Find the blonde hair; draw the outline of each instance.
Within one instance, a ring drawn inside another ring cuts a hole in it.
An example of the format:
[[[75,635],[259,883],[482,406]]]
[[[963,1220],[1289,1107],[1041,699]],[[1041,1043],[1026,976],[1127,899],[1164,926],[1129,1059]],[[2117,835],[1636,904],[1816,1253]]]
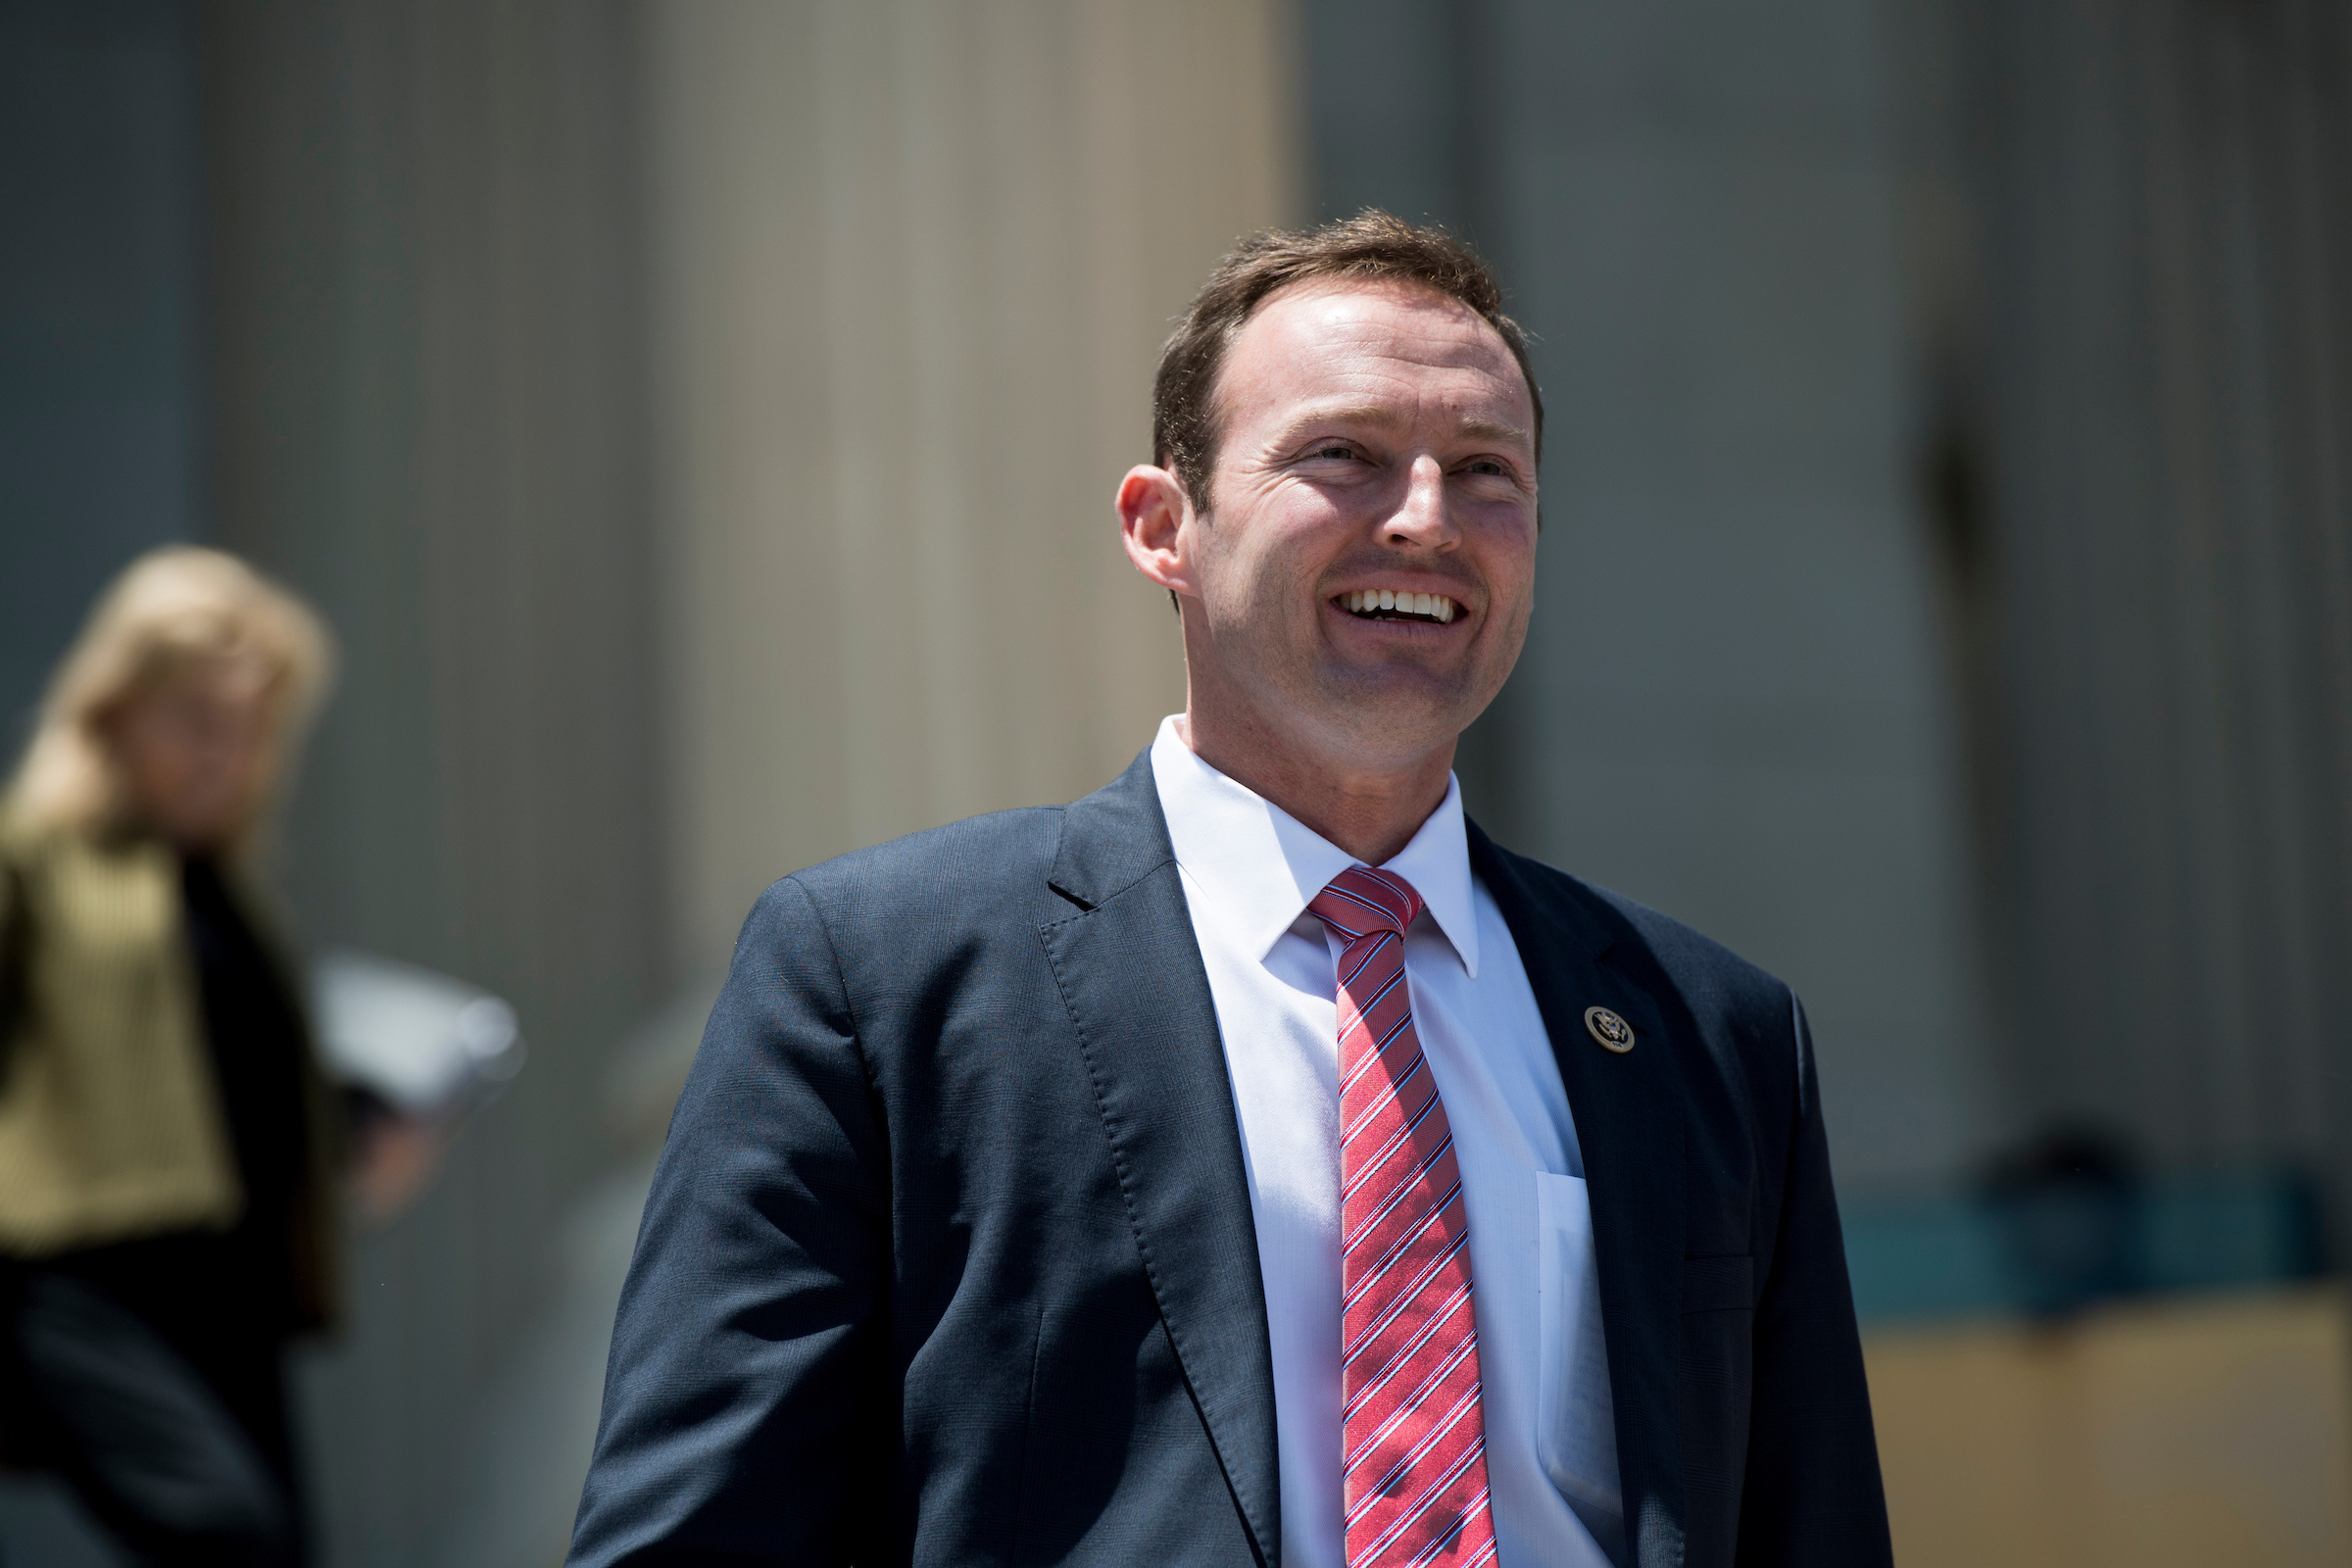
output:
[[[122,780],[102,726],[122,702],[206,662],[254,660],[268,670],[279,755],[307,724],[331,680],[333,646],[321,622],[299,599],[224,552],[190,546],[168,546],[140,556],[101,594],[77,639],[53,673],[40,710],[39,721],[6,795],[7,813],[24,828],[88,832],[109,824],[122,808]]]

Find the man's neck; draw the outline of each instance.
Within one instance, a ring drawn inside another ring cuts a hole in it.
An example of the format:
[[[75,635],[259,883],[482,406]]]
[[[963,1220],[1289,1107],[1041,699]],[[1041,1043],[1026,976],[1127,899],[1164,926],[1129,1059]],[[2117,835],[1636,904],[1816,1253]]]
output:
[[[1455,747],[1452,740],[1398,770],[1352,767],[1280,744],[1244,726],[1199,723],[1190,709],[1178,721],[1178,735],[1204,762],[1281,808],[1315,833],[1368,865],[1380,866],[1401,852],[1446,798]]]

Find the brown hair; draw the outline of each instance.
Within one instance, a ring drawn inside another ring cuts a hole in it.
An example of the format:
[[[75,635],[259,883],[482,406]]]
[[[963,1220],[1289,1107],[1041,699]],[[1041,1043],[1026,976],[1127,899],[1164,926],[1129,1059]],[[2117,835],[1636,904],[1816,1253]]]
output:
[[[1245,240],[1220,263],[1163,347],[1153,388],[1153,462],[1173,471],[1195,504],[1204,510],[1219,438],[1215,387],[1228,347],[1261,303],[1277,290],[1311,279],[1398,284],[1430,290],[1463,304],[1497,330],[1522,370],[1533,406],[1535,451],[1540,460],[1544,414],[1523,329],[1501,311],[1503,292],[1489,266],[1469,245],[1441,228],[1417,226],[1376,208],[1307,230],[1266,230]]]

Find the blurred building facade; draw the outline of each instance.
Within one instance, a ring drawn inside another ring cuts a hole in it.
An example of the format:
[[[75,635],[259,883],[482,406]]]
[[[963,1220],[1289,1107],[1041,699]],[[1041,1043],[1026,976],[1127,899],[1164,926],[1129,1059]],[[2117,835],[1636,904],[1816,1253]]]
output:
[[[501,1507],[492,1407],[566,1298],[565,1219],[630,1151],[612,1130],[612,1064],[651,1013],[691,1014],[758,888],[800,863],[979,809],[1080,795],[1120,767],[1183,695],[1172,620],[1118,557],[1109,491],[1146,443],[1149,370],[1165,325],[1224,245],[1252,227],[1381,205],[1460,227],[1498,262],[1537,347],[1549,411],[1542,599],[1528,659],[1461,762],[1472,810],[1503,839],[1696,924],[1790,979],[1813,1014],[1841,1182],[1852,1192],[1966,1183],[1991,1150],[2060,1116],[2102,1121],[2167,1168],[2285,1157],[2325,1179],[2338,1264],[2352,1208],[2352,524],[2345,479],[2347,33],[2321,0],[1794,0],[1784,6],[1446,0],[773,4],[753,0],[111,0],[0,3],[0,178],[31,224],[0,263],[0,690],[20,712],[97,584],[140,544],[195,536],[245,552],[318,601],[345,642],[346,677],[304,779],[282,864],[306,935],[446,968],[517,1003],[533,1066],[468,1132],[425,1205],[359,1250],[353,1329],[312,1380],[322,1494],[338,1562],[548,1562],[564,1499]]]
[[[1958,467],[1947,476],[1943,524],[1981,688],[1981,881],[2003,951],[2005,1027],[1986,1042],[2021,1111],[2111,1121],[2162,1165],[2286,1158],[2325,1180],[2334,1261],[2352,1257],[2352,15],[2318,0],[2002,3],[1961,9],[1951,39],[1976,261],[1975,294],[1941,345]]]
[[[2347,193],[2347,18],[2324,3],[1822,1],[1757,11],[1704,0],[1642,8],[1482,0],[1303,6],[1312,200],[1326,216],[1376,203],[1447,221],[1480,239],[1513,283],[1553,413],[1546,466],[1546,595],[1526,663],[1465,758],[1474,805],[1510,839],[1696,923],[1791,979],[1815,1011],[1841,1180],[1866,1186],[1950,1177],[2038,1125],[2102,1124],[2161,1167],[2287,1158],[2325,1181],[2338,1258],[2352,1186],[2352,523],[2345,489]]]

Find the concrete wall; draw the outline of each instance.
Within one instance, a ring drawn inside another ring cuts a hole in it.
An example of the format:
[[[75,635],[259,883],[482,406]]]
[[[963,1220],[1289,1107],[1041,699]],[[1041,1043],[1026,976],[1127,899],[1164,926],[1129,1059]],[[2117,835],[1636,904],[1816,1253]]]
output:
[[[1863,1342],[1895,1551],[1906,1568],[2320,1568],[2352,1559],[2352,1318],[2342,1286],[2333,1284],[2110,1305],[2061,1322],[1986,1322],[1877,1333]]]

